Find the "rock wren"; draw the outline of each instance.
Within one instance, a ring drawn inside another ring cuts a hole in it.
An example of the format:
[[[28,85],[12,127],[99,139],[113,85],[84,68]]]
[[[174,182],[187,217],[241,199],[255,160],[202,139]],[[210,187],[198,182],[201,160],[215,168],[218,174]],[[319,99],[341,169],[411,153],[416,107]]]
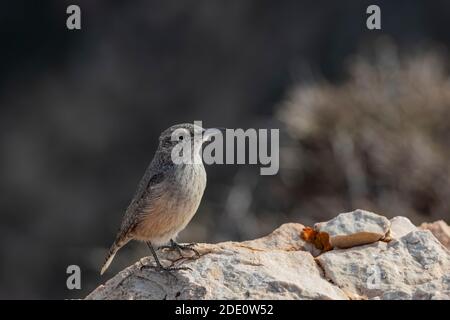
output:
[[[211,136],[221,131],[217,130],[206,130],[194,124],[177,124],[162,132],[159,138],[159,145],[153,159],[147,169],[139,184],[134,196],[124,215],[121,226],[117,234],[116,238],[107,255],[101,270],[102,275],[109,266],[118,250],[131,240],[137,240],[146,242],[155,260],[157,267],[164,270],[173,270],[177,268],[163,267],[158,258],[153,245],[160,246],[166,244],[170,241],[172,248],[194,250],[189,246],[178,245],[174,240],[179,232],[184,229],[196,212],[201,200],[206,184],[206,175],[201,156],[201,147],[203,142],[208,141]],[[192,149],[191,160],[178,163],[174,162],[172,158],[172,151],[176,145],[184,145]]]

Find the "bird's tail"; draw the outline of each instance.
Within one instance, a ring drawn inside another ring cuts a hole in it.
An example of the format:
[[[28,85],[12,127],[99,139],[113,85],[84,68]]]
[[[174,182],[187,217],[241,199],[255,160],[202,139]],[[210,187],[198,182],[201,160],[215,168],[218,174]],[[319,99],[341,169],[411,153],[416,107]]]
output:
[[[131,239],[116,239],[112,246],[110,248],[106,256],[105,261],[101,269],[100,274],[103,275],[103,273],[107,270],[115,256],[118,250],[126,244]]]

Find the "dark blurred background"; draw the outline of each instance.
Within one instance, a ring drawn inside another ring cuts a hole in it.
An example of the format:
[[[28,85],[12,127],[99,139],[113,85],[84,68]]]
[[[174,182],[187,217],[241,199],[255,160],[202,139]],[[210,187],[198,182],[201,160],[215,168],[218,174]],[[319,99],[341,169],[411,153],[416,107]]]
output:
[[[202,120],[205,127],[254,128],[280,128],[281,168],[277,176],[259,176],[259,166],[207,166],[208,186],[201,207],[192,222],[180,236],[181,241],[211,242],[248,239],[264,235],[283,223],[292,221],[310,225],[356,208],[365,208],[387,216],[406,215],[415,223],[450,218],[450,87],[448,57],[450,38],[450,2],[445,0],[371,1],[273,1],[267,0],[221,1],[211,0],[193,1],[7,1],[2,2],[0,13],[1,50],[0,57],[0,298],[81,298],[115,273],[148,253],[144,244],[131,243],[120,251],[106,276],[100,277],[99,268],[138,182],[155,150],[159,133],[172,124]],[[82,30],[69,32],[66,27],[66,6],[77,3],[82,9]],[[381,6],[382,31],[369,31],[366,27],[366,8],[370,3]],[[66,287],[66,267],[72,264],[80,265],[82,272],[82,290],[69,291]]]

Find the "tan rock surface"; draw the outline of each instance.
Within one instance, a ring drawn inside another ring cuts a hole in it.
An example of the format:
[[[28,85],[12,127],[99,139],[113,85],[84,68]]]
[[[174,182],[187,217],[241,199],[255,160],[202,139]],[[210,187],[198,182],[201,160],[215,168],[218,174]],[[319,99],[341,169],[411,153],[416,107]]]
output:
[[[319,232],[324,232],[328,234],[330,238],[331,247],[342,248],[348,248],[375,242],[384,238],[388,234],[390,227],[390,221],[384,217],[368,211],[358,209],[354,211],[339,214],[338,216],[326,222],[317,223],[314,227],[315,230]]]
[[[398,239],[388,243],[378,242],[345,250],[333,250],[320,255],[317,259],[323,268],[327,277],[335,284],[347,293],[369,298],[392,299],[450,299],[450,254],[429,231],[413,231]]]
[[[139,262],[127,268],[92,292],[86,299],[347,299],[346,295],[337,287],[333,285],[323,277],[323,273],[309,252],[303,250],[303,241],[298,237],[303,225],[290,223],[282,226],[266,237],[252,241],[240,242],[228,242],[216,244],[200,244],[195,248],[203,255],[198,259],[184,261],[182,265],[193,269],[177,271],[172,275],[146,268],[140,270],[141,264],[148,265],[154,265],[153,260],[149,257],[144,258]],[[172,260],[178,257],[177,253],[165,253],[159,252],[160,256]],[[167,265],[171,261],[162,261]]]
[[[416,226],[412,224],[412,223],[408,218],[400,216],[396,216],[398,217],[395,217],[390,220],[391,224],[390,233],[389,232],[390,237],[394,239],[398,239],[404,236],[410,232],[418,230]]]
[[[181,258],[176,251],[157,251],[164,265],[187,266],[192,270],[179,270],[170,274],[146,267],[154,265],[153,258],[147,257],[122,271],[88,295],[85,299],[450,299],[450,253],[431,232],[418,229],[405,217],[397,217],[389,221],[384,217],[361,210],[342,214],[335,219],[318,225],[334,236],[367,233],[378,235],[370,239],[373,243],[361,245],[361,238],[349,237],[353,243],[351,248],[333,250],[322,253],[301,239],[300,235],[305,226],[294,223],[285,224],[267,236],[255,240],[240,242],[226,242],[215,244],[199,244],[195,247],[201,254],[200,258]],[[390,242],[376,241],[385,237],[392,238]],[[437,230],[446,230],[440,222]]]
[[[440,220],[432,223],[423,223],[420,227],[421,229],[430,230],[433,234],[446,248],[450,250],[450,226],[447,225],[444,221]]]

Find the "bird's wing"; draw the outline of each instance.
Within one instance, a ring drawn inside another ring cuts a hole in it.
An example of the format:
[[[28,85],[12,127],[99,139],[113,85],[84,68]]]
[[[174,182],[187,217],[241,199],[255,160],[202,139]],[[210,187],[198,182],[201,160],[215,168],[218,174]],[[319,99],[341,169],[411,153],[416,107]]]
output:
[[[153,188],[163,181],[165,176],[164,172],[165,172],[164,168],[159,168],[159,170],[155,170],[155,167],[152,162],[147,169],[139,184],[134,196],[131,202],[127,208],[123,218],[121,226],[118,234],[118,238],[127,236],[133,230],[140,220],[142,218],[144,209],[149,205],[149,199],[154,199],[159,196],[157,194],[153,194],[157,188]]]
[[[158,188],[154,188],[157,186],[164,180],[164,168],[157,170],[154,168],[161,168],[152,162],[147,169],[139,184],[136,192],[124,215],[121,226],[116,236],[116,238],[107,255],[100,274],[104,273],[112,261],[117,251],[130,240],[133,230],[139,222],[142,217],[142,214],[146,206],[148,205],[159,196]]]

